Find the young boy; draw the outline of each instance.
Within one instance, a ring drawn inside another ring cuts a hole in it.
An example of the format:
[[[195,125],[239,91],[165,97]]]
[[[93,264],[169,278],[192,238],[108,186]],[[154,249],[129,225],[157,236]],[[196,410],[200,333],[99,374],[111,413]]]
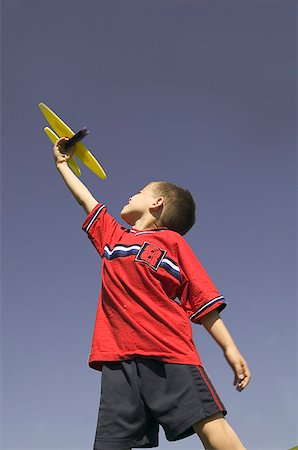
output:
[[[224,418],[226,411],[204,369],[192,339],[191,321],[202,324],[221,347],[225,357],[235,374],[234,384],[238,391],[242,391],[251,379],[248,367],[219,315],[226,303],[182,236],[191,228],[195,220],[195,205],[190,193],[170,183],[160,182],[151,182],[131,198],[121,211],[121,218],[132,227],[128,229],[120,225],[107,211],[105,205],[98,203],[85,186],[68,167],[67,162],[71,155],[63,152],[67,138],[60,138],[53,147],[56,166],[66,184],[87,215],[82,227],[102,258],[102,287],[99,300],[89,362],[90,367],[102,372],[101,398],[94,450],[145,448],[158,446],[158,429],[161,424],[169,441],[178,440],[197,432],[205,449],[231,450],[245,449],[236,434]]]

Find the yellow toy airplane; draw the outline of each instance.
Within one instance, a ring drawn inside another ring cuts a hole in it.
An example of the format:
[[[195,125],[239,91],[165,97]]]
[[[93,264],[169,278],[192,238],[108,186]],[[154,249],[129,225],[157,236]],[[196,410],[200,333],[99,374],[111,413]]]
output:
[[[52,128],[46,127],[43,129],[53,144],[61,137],[65,137],[72,138],[75,134],[71,128],[63,122],[61,118],[56,115],[48,106],[43,103],[39,103],[39,107],[44,116]],[[85,165],[92,171],[101,178],[104,179],[107,177],[105,172],[99,163],[89,150],[79,141],[76,145],[75,154],[82,162]],[[80,169],[73,157],[69,159],[68,163],[76,175],[78,176],[82,175]]]

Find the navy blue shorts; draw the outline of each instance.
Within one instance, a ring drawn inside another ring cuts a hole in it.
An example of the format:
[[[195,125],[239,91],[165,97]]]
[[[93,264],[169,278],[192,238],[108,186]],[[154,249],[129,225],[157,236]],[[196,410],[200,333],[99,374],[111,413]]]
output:
[[[167,363],[150,359],[139,358],[129,361],[108,363],[104,365],[102,371],[101,396],[94,450],[105,450],[110,449],[121,450],[133,448],[149,448],[158,446],[158,440],[159,424],[163,427],[167,440],[174,441],[187,437],[195,433],[192,426],[197,422],[220,412],[226,416],[226,411],[206,373],[201,366]]]

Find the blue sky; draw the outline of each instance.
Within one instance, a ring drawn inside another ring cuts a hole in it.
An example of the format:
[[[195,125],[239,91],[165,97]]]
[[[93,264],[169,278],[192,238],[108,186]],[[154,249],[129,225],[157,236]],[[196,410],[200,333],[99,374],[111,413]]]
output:
[[[1,155],[2,227],[2,448],[6,450],[37,449],[41,450],[92,449],[100,392],[100,374],[87,366],[100,282],[100,260],[81,229],[85,214],[71,197],[54,167],[51,144],[42,131],[46,123],[38,108],[41,101],[49,105],[75,130],[87,125],[90,133],[84,142],[101,162],[109,177],[104,182],[82,166],[82,179],[99,201],[104,201],[115,218],[130,195],[151,180],[168,180],[190,189],[199,206],[197,223],[186,238],[229,305],[221,315],[250,365],[253,377],[250,386],[241,395],[232,388],[233,376],[218,347],[200,326],[193,327],[195,341],[206,368],[228,411],[228,419],[250,450],[285,450],[297,444],[297,245],[296,86],[297,78],[296,55],[297,7],[294,1],[212,1],[153,0],[91,1],[55,0],[28,1],[4,0],[2,4],[2,151]],[[196,436],[176,443],[168,443],[161,430],[159,449],[201,449]]]

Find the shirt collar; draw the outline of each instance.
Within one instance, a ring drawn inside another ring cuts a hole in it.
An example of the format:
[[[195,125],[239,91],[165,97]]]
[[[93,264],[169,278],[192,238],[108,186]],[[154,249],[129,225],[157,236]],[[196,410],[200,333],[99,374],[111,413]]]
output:
[[[144,233],[161,231],[164,230],[168,230],[168,228],[166,227],[150,228],[142,230],[140,230],[134,227],[133,226],[130,230],[131,232],[140,233],[144,232]]]

